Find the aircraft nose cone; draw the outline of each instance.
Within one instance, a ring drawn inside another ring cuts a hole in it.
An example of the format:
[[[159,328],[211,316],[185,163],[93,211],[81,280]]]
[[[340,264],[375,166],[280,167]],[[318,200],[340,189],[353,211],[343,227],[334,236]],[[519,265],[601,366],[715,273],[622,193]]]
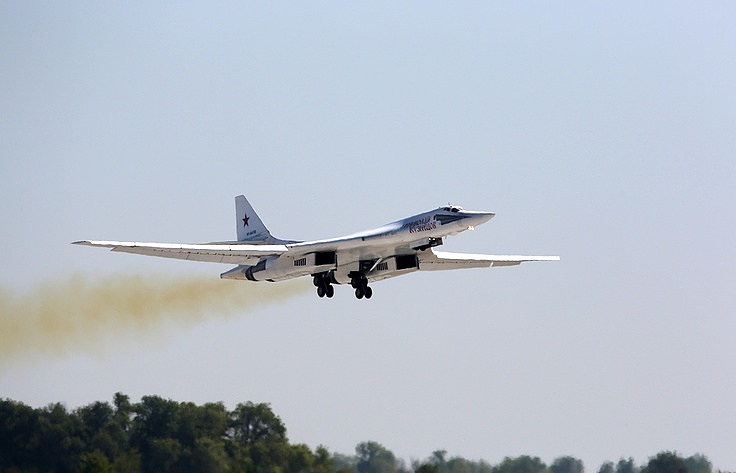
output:
[[[495,213],[491,212],[477,211],[468,211],[467,214],[471,217],[473,224],[471,225],[476,226],[482,224],[486,222],[495,216]]]
[[[484,223],[488,221],[495,216],[495,213],[491,212],[480,212],[482,221]]]

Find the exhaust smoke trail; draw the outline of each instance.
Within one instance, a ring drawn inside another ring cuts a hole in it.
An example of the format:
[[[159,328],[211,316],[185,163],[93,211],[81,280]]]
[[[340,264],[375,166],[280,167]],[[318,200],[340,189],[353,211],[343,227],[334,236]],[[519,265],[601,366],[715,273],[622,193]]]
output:
[[[151,335],[159,330],[190,326],[205,320],[240,313],[258,306],[281,302],[304,292],[307,287],[303,281],[274,284],[262,283],[249,284],[237,281],[220,280],[216,277],[193,277],[114,275],[96,279],[74,275],[65,280],[40,283],[23,294],[14,294],[0,287],[0,368],[12,360],[22,357],[55,356],[102,347],[112,342]]]

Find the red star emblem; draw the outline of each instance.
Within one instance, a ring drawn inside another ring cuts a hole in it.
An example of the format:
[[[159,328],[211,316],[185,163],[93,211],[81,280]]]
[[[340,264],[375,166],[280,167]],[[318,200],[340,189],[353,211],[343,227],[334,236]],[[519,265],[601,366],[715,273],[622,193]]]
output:
[[[244,218],[242,220],[244,224],[244,226],[248,226],[249,224],[249,218],[246,213],[245,215],[244,213]]]

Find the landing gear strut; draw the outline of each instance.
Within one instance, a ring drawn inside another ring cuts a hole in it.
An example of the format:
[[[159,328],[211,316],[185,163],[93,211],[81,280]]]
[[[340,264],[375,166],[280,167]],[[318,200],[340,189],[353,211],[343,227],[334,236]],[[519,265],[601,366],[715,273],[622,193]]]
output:
[[[320,273],[314,275],[313,279],[313,283],[317,288],[317,295],[321,298],[325,297],[332,298],[334,295],[334,288],[331,283],[328,273]]]

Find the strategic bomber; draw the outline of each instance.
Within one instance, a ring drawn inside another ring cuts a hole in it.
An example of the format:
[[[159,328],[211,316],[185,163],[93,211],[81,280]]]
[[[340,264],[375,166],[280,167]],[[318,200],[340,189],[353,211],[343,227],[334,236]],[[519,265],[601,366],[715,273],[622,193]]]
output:
[[[466,210],[459,206],[451,205],[441,207],[369,230],[331,239],[311,241],[285,240],[273,237],[244,195],[235,196],[237,240],[202,244],[156,243],[82,240],[73,244],[109,248],[113,251],[196,261],[233,264],[237,266],[221,274],[221,278],[239,280],[276,282],[306,276],[312,277],[318,296],[330,298],[334,296],[334,285],[349,284],[358,299],[370,299],[374,293],[370,283],[418,271],[429,271],[518,265],[523,262],[560,260],[558,256],[492,255],[442,252],[434,249],[444,243],[444,238],[472,229],[494,217],[492,212]]]

